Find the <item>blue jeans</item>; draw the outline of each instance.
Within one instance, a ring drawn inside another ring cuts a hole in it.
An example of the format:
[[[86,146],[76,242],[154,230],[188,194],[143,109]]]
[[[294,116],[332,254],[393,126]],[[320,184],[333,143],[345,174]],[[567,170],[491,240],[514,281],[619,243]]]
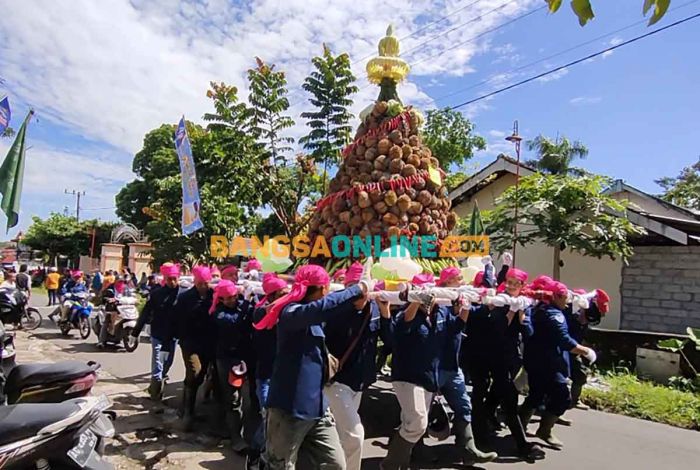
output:
[[[464,376],[460,368],[456,371],[439,370],[438,377],[438,384],[439,390],[446,400],[448,404],[455,414],[455,420],[461,420],[467,422],[471,422],[471,404],[469,396],[467,392]]]
[[[166,343],[154,337],[151,337],[152,354],[151,369],[151,377],[155,380],[162,380],[167,374],[174,360],[174,356],[177,345],[177,339],[170,340],[171,344],[167,347]],[[166,350],[170,348],[170,352]]]
[[[256,393],[261,409],[262,421],[255,433],[254,442],[261,443],[263,448],[266,438],[266,433],[267,405],[266,407],[270,384],[270,378],[266,379],[256,378]]]

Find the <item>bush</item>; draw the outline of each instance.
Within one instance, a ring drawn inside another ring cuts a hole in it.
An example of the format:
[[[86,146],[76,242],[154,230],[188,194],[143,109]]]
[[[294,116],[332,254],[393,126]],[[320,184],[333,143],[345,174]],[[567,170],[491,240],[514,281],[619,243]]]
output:
[[[586,387],[583,391],[582,398],[583,402],[595,409],[616,413],[671,425],[687,429],[700,430],[700,394],[675,389],[640,380],[632,374],[615,372],[605,376],[604,381],[610,386],[609,390]]]

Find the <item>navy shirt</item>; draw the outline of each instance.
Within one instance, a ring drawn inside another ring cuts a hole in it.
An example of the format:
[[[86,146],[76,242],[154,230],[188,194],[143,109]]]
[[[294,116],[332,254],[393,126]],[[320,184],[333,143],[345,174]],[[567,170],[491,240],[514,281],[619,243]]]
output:
[[[136,335],[140,334],[144,324],[149,323],[151,326],[150,333],[152,337],[163,342],[167,342],[173,338],[175,334],[175,318],[174,307],[178,294],[178,288],[172,288],[164,286],[153,291],[141,312],[136,326],[134,331]]]
[[[251,329],[251,319],[248,313],[247,306],[239,302],[233,309],[220,304],[213,314],[213,320],[216,326],[216,354],[217,358],[222,358],[242,360],[248,360],[249,356]]]
[[[507,306],[490,308],[485,305],[472,305],[466,328],[467,336],[464,347],[469,357],[475,360],[486,361],[494,367],[503,366],[514,369],[519,368],[522,362],[520,354],[521,335],[525,338],[530,337],[533,332],[531,321],[531,307],[526,309],[524,322],[520,323],[518,311],[513,313],[510,323],[508,317],[511,308]]]
[[[277,327],[260,330],[253,328],[252,339],[253,337],[253,345],[256,356],[256,378],[266,380],[271,378],[277,350]],[[267,313],[266,305],[255,309],[253,316],[253,323],[259,323]]]
[[[459,369],[459,358],[463,334],[463,329],[455,328],[448,333],[445,343],[445,346],[442,351],[439,368],[444,371],[457,372]],[[454,316],[453,307],[446,307],[450,316]]]
[[[579,344],[569,335],[566,319],[564,313],[554,305],[541,302],[534,310],[532,317],[533,335],[525,342],[524,359],[526,368],[547,373],[559,373],[569,375],[568,352]]]
[[[326,342],[329,352],[340,360],[356,337],[361,334],[360,338],[341,369],[334,377],[334,381],[344,384],[356,391],[363,391],[376,381],[376,362],[377,342],[380,335],[385,342],[389,341],[392,320],[381,317],[378,306],[375,301],[369,301],[364,311],[357,311],[353,305],[349,305],[346,311],[328,320],[325,326]],[[367,314],[371,315],[362,333],[358,332],[365,322]]]
[[[213,293],[210,288],[202,298],[195,286],[179,294],[176,303],[177,334],[182,348],[188,351],[206,355],[210,358],[214,356],[216,349],[216,341],[215,328],[212,317],[209,313],[212,301]]]
[[[464,328],[464,322],[458,317],[451,314],[448,306],[437,306],[430,315],[420,309],[412,321],[408,322],[404,320],[404,312],[399,313],[395,319],[392,367],[392,380],[408,382],[422,387],[431,392],[437,391],[438,377],[438,370],[443,352],[449,339]]]
[[[285,411],[294,417],[305,420],[320,419],[329,405],[323,393],[324,381],[324,372],[328,361],[325,343],[325,336],[321,324],[346,311],[351,303],[362,295],[361,286],[353,286],[347,289],[332,293],[319,300],[306,303],[292,303],[286,306],[281,313],[277,326],[277,355],[273,368],[267,406]]]

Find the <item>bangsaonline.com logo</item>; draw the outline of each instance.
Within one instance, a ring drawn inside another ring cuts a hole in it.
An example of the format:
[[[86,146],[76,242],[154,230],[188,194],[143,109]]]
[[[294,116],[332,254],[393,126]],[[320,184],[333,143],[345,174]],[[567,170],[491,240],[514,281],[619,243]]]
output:
[[[271,256],[276,257],[315,258],[358,258],[371,256],[375,258],[403,256],[414,258],[465,258],[471,256],[484,256],[489,254],[489,236],[449,236],[439,243],[436,236],[424,236],[410,238],[406,236],[390,237],[387,244],[383,244],[381,236],[338,235],[331,238],[329,242],[324,236],[318,236],[312,241],[307,235],[300,235],[290,239],[283,235],[271,237],[265,236],[262,241],[257,237],[235,237],[230,241],[223,235],[212,235],[210,241],[210,254],[216,258],[225,258],[238,256],[249,257]]]

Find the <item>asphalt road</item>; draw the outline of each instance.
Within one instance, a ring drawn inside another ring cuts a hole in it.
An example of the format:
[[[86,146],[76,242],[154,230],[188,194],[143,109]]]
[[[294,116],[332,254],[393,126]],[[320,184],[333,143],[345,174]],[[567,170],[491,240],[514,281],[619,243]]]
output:
[[[572,427],[557,427],[556,434],[566,443],[563,451],[548,450],[546,459],[534,464],[535,468],[546,470],[693,470],[699,469],[700,432],[683,430],[669,426],[601,412],[573,410],[567,415],[575,421]],[[131,382],[147,383],[150,366],[150,345],[144,342],[134,353],[126,353],[123,348],[103,350],[96,348],[97,339],[93,334],[86,340],[81,340],[76,332],[64,338],[47,317],[51,309],[41,306],[46,304],[46,297],[34,296],[31,304],[39,306],[45,321],[35,333],[40,337],[51,341],[64,350],[75,354],[76,358],[83,360],[95,360],[115,376]],[[398,422],[399,408],[387,382],[380,382],[365,394],[361,410],[366,430],[363,469],[376,469],[386,450],[387,437]],[[497,461],[480,467],[490,469],[510,469],[533,468],[533,464],[523,463],[514,458],[512,439],[502,436],[494,440],[494,447],[501,456]],[[426,441],[439,458],[438,462],[422,464],[417,468],[465,468],[453,463],[451,440],[442,442]],[[178,353],[171,374],[171,383],[180,382],[184,376],[182,360]],[[535,424],[529,428],[534,432]]]

